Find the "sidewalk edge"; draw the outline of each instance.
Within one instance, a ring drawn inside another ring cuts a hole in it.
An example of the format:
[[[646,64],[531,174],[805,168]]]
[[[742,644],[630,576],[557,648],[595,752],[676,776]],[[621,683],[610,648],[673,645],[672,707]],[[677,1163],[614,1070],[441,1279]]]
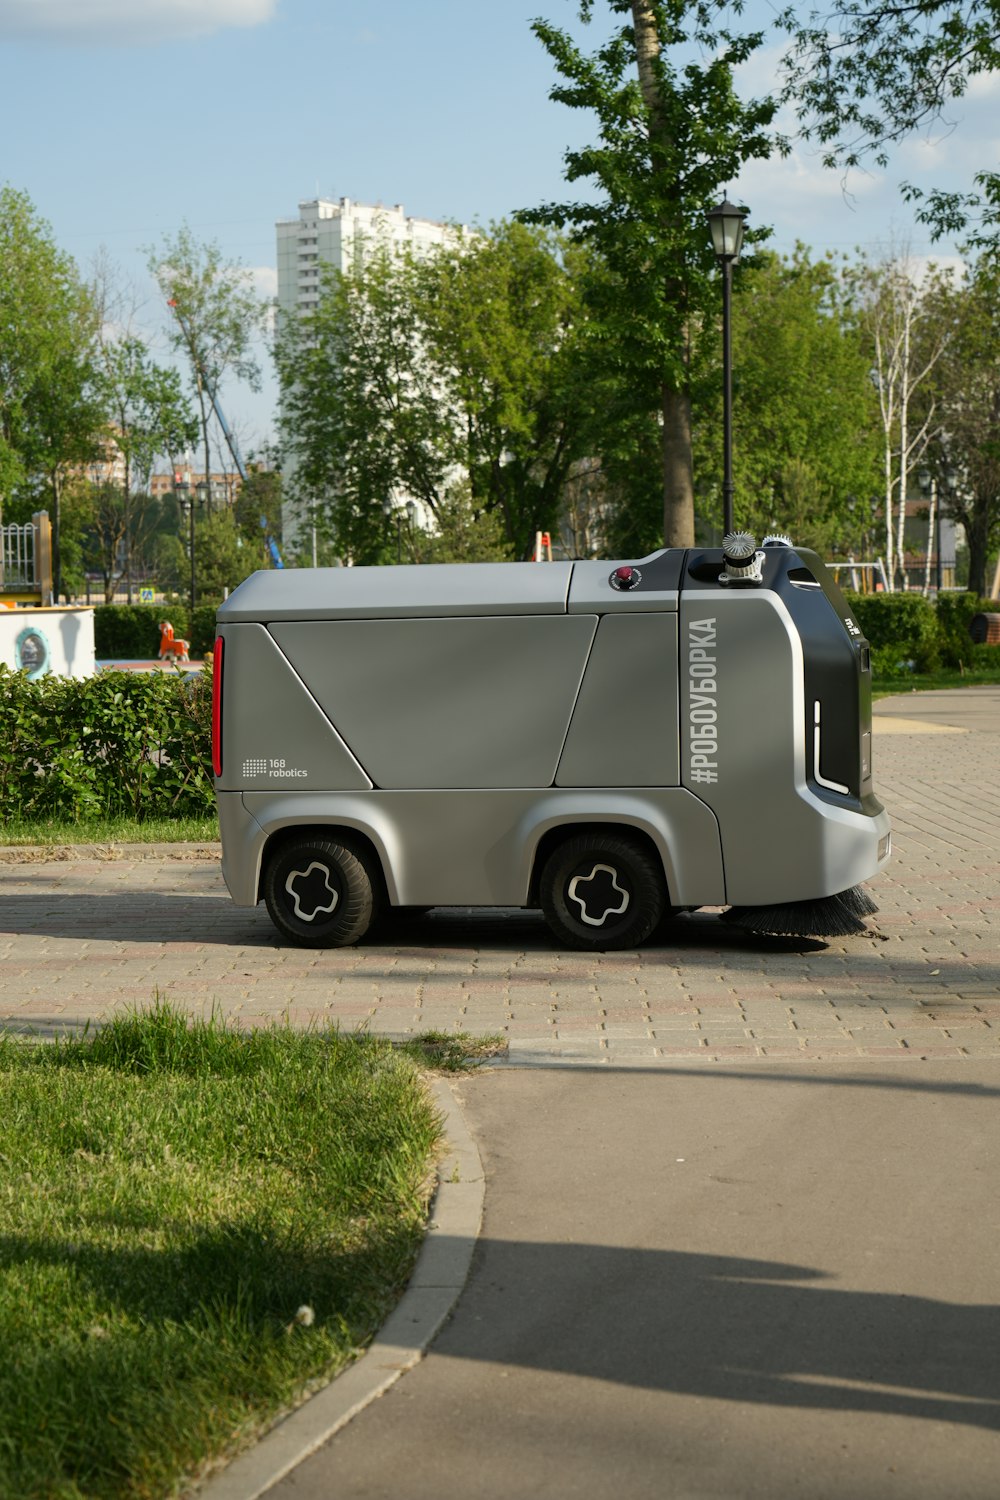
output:
[[[197,1500],[256,1500],[331,1438],[359,1412],[391,1387],[401,1374],[418,1363],[455,1304],[465,1284],[481,1223],[485,1188],[481,1158],[448,1080],[435,1080],[432,1091],[445,1122],[446,1151],[440,1162],[427,1235],[403,1297],[365,1354],[278,1424],[253,1446],[195,1489]]]

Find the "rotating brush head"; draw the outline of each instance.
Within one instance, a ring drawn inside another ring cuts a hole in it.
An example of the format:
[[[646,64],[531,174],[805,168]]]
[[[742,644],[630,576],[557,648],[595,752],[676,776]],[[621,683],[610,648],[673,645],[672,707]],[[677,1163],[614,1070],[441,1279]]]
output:
[[[863,919],[878,911],[877,905],[861,886],[856,886],[836,895],[804,901],[757,907],[750,906],[732,907],[723,914],[723,919],[745,930],[767,935],[824,938],[871,934]]]

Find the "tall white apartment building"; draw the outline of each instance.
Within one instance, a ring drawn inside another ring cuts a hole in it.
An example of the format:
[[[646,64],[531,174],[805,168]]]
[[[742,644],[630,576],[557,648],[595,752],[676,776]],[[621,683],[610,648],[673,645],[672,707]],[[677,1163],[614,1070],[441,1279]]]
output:
[[[360,264],[371,247],[378,243],[412,247],[417,255],[426,254],[435,247],[468,234],[467,228],[407,216],[401,204],[390,207],[357,203],[347,197],[332,201],[318,198],[300,203],[298,217],[276,222],[278,302],[278,317],[307,313],[318,304],[321,286],[321,266],[331,266],[342,272]],[[283,519],[285,540],[296,536],[305,522],[287,507]],[[393,503],[403,503],[397,496]]]
[[[298,218],[277,221],[277,254],[278,306],[281,313],[311,310],[319,300],[320,268],[325,265],[344,271],[363,260],[367,247],[379,241],[411,246],[419,255],[456,237],[455,226],[406,216],[402,204],[390,208],[357,203],[347,197],[335,202],[322,199],[300,202]]]

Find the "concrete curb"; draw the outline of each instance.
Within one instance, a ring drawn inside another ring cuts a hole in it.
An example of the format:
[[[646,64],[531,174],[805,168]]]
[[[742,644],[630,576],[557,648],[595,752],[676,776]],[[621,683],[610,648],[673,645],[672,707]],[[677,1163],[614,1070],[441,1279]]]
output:
[[[440,1163],[427,1236],[404,1295],[366,1354],[269,1431],[263,1438],[196,1489],[198,1500],[256,1500],[344,1427],[354,1416],[382,1394],[407,1370],[417,1364],[454,1306],[466,1282],[481,1222],[485,1187],[481,1159],[450,1084],[443,1080],[434,1084],[435,1099],[445,1119],[446,1153]]]

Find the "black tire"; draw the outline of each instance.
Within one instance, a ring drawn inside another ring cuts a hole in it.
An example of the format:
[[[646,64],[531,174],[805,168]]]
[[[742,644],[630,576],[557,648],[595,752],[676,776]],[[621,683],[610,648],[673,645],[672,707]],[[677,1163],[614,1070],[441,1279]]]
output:
[[[637,841],[616,833],[571,836],[550,855],[542,871],[539,889],[542,910],[553,933],[566,945],[577,949],[606,950],[635,947],[646,940],[660,921],[667,906],[666,883],[657,857]]]
[[[264,896],[269,915],[282,936],[294,944],[305,947],[337,947],[355,944],[368,930],[375,914],[376,886],[359,846],[343,837],[329,838],[303,835],[284,841],[269,861],[264,880]]]

